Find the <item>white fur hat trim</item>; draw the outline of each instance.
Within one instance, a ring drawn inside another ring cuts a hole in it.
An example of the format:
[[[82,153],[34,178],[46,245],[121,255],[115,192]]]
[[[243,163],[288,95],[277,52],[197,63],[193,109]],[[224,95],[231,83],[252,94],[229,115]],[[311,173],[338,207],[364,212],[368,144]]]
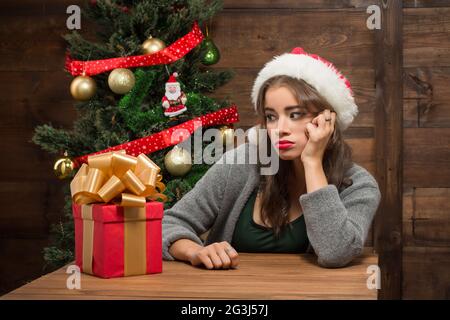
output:
[[[267,63],[259,73],[254,83],[251,95],[255,110],[258,94],[261,87],[265,81],[272,77],[280,75],[284,75],[299,79],[302,79],[316,89],[323,98],[325,98],[334,109],[337,115],[337,120],[342,131],[348,128],[358,113],[358,108],[355,103],[352,90],[349,82],[331,63],[316,55],[311,55],[307,53],[301,48],[294,48],[291,53],[286,53],[276,57]]]

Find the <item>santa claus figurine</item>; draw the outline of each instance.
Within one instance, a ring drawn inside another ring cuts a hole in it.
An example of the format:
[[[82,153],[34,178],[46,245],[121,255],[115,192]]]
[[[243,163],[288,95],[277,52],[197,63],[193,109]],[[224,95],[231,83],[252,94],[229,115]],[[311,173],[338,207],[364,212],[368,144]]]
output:
[[[179,82],[177,82],[176,78],[178,75],[176,72],[171,75],[169,79],[166,83],[166,90],[165,95],[162,99],[162,106],[165,108],[164,115],[169,117],[173,117],[178,115],[182,113],[187,110],[185,104],[187,100],[186,96],[181,90]]]

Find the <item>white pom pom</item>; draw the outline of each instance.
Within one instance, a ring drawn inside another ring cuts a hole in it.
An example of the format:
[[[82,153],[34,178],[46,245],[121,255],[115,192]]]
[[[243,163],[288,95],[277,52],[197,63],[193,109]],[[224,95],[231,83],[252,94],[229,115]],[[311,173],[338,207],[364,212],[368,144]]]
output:
[[[176,72],[174,72],[173,75],[174,77],[178,77],[178,73]]]

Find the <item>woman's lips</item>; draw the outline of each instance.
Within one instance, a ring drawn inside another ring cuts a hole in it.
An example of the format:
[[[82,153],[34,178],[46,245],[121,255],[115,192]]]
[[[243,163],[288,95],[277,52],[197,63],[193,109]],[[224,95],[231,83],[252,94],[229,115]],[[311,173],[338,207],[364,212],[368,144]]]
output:
[[[294,144],[295,143],[289,142],[278,142],[276,145],[277,148],[281,150],[286,149],[287,149],[291,148]]]

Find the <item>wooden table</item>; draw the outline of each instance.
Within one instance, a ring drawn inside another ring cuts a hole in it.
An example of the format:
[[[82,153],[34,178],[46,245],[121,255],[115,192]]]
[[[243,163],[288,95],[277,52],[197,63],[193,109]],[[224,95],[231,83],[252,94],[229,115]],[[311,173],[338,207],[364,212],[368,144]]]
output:
[[[1,299],[195,299],[256,299],[260,300],[283,299],[289,300],[300,299],[377,299],[377,289],[367,289],[367,266],[378,264],[378,256],[366,251],[363,255],[344,268],[330,269],[318,267],[315,256],[311,254],[258,254],[240,253],[240,263],[237,269],[223,270],[210,270],[194,267],[186,263],[177,261],[163,261],[163,273],[150,275],[108,279],[103,279],[81,273],[81,289],[68,290],[66,286],[68,276],[66,272],[67,266],[33,281],[1,297]]]

